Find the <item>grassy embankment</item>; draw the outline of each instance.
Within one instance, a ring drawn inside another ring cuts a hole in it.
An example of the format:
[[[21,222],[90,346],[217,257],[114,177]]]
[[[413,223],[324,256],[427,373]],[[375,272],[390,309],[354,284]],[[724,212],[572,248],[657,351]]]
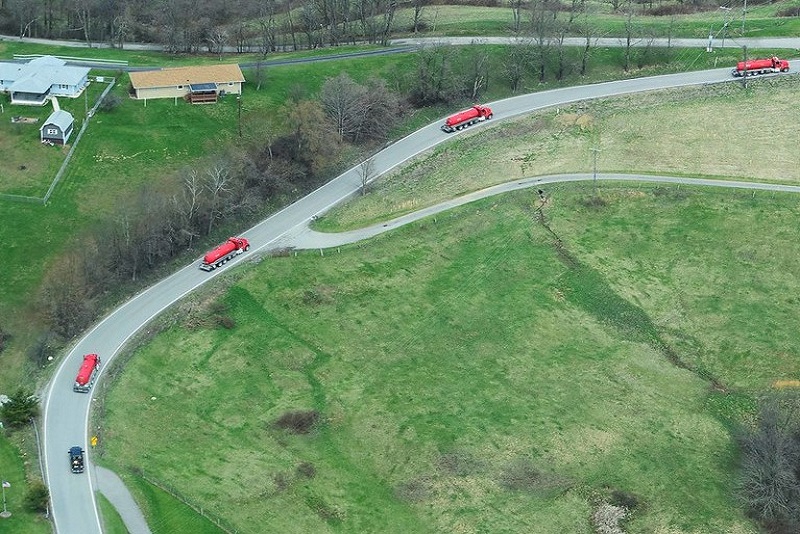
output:
[[[798,377],[795,298],[798,274],[797,196],[704,189],[601,184],[602,207],[590,207],[591,183],[549,186],[544,218],[563,246],[537,220],[538,197],[529,191],[486,200],[340,251],[269,259],[254,269],[229,277],[231,289],[191,300],[170,327],[136,352],[107,396],[104,458],[123,474],[135,468],[179,490],[201,508],[250,533],[267,523],[282,531],[499,531],[536,527],[539,532],[588,532],[591,507],[617,489],[639,502],[626,532],[756,532],[733,497],[735,458],[729,432],[774,380]],[[376,187],[372,193],[331,216],[339,227],[350,227],[436,201],[446,183],[454,182],[446,197],[518,176],[590,168],[589,147],[600,143],[602,170],[675,171],[661,154],[685,153],[681,173],[715,176],[730,174],[798,183],[797,170],[779,157],[770,170],[729,171],[735,147],[755,155],[769,132],[776,142],[797,143],[786,117],[794,115],[797,90],[788,82],[765,82],[746,93],[722,86],[595,102],[530,118],[460,139]],[[320,411],[324,423],[309,435],[289,435],[272,425],[282,413],[295,409]],[[726,126],[726,117],[750,106],[775,113],[746,131]]]

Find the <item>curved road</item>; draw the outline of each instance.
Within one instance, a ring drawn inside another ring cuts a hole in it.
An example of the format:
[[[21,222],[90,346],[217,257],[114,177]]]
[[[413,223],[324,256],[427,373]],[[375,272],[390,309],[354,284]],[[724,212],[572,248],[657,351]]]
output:
[[[140,293],[113,311],[77,342],[56,371],[45,394],[44,419],[44,459],[56,531],[63,534],[92,534],[102,532],[94,495],[97,485],[97,469],[91,462],[88,422],[93,393],[83,394],[73,393],[72,384],[83,354],[93,352],[100,354],[106,366],[128,340],[161,312],[187,294],[225,271],[228,267],[207,273],[200,271],[194,262]],[[243,233],[253,245],[253,249],[228,264],[233,265],[279,246],[322,247],[341,237],[327,237],[307,229],[307,222],[357,193],[362,185],[357,166],[337,178]],[[498,121],[540,109],[578,101],[674,87],[718,83],[732,81],[729,68],[602,83],[554,90],[519,96],[491,103],[496,119],[474,127],[485,127]],[[375,176],[382,174],[426,150],[450,139],[456,134],[443,134],[436,122],[394,143],[373,157]],[[72,475],[67,464],[67,449],[78,444],[87,450],[87,469],[84,475]],[[547,182],[588,179],[586,175],[564,177],[533,178],[489,189],[491,194]],[[353,240],[397,226],[412,215],[349,236]],[[798,187],[736,182],[725,185],[800,192]],[[601,179],[644,179],[670,181],[666,178],[613,176],[605,175]],[[682,179],[682,183],[705,185],[724,185],[715,181]],[[457,203],[482,193],[475,193],[452,201]],[[446,209],[456,204],[446,203],[437,209]],[[431,213],[425,210],[415,216],[424,216]],[[792,70],[799,68],[798,62],[793,62]],[[146,525],[136,530],[147,532]]]

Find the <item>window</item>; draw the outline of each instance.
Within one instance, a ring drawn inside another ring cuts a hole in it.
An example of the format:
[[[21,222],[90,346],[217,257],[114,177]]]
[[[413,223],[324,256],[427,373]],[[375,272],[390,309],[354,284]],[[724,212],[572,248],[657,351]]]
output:
[[[46,132],[48,136],[55,136],[59,133],[57,128],[50,127],[46,129]]]

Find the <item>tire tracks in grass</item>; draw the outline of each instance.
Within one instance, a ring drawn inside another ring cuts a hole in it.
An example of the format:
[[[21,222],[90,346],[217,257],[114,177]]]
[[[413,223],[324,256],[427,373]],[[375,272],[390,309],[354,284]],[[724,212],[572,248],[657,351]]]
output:
[[[302,371],[311,389],[311,393],[313,408],[321,412],[327,408],[327,400],[324,388],[316,375],[318,369],[331,360],[331,355],[293,330],[256,300],[248,290],[240,286],[233,286],[229,291],[231,302],[245,310],[247,314],[253,317],[260,317],[260,319],[276,329],[281,331],[293,342],[307,349],[313,356],[311,362],[302,365]]]
[[[553,229],[547,220],[543,208],[547,202],[543,199],[539,206],[535,208],[537,222],[552,239],[552,246],[559,260],[568,270],[561,279],[566,287],[562,290],[566,298],[592,316],[601,323],[613,328],[627,340],[633,342],[646,343],[660,353],[675,367],[689,371],[709,384],[715,391],[728,392],[729,388],[708,370],[685,361],[677,351],[665,340],[645,310],[627,300],[615,291],[601,272],[583,263],[569,249],[567,245]],[[596,208],[603,209],[596,199],[592,200]]]

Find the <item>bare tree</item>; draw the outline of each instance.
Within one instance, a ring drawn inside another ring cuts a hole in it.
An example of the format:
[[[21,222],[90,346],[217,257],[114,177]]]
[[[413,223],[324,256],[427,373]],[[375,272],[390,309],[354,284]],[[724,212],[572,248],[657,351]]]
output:
[[[292,128],[287,138],[291,144],[289,159],[304,165],[310,173],[314,174],[327,165],[337,153],[339,147],[338,138],[335,134],[335,129],[331,124],[320,104],[309,100],[303,100],[287,105],[284,114],[287,123]]]
[[[377,42],[380,30],[379,17],[381,11],[380,6],[383,0],[358,0],[358,11],[359,21],[361,25],[363,34],[369,44]]]
[[[518,34],[521,32],[522,26],[522,9],[525,4],[525,0],[511,0],[509,5],[512,11],[513,20],[511,29],[513,33]]]
[[[218,54],[220,62],[222,60],[224,49],[229,39],[228,33],[221,27],[214,27],[211,31],[208,37],[208,42],[209,52]]]
[[[383,79],[371,78],[367,81],[365,93],[360,106],[362,113],[358,131],[353,141],[358,142],[362,140],[384,140],[399,118],[400,112],[400,104],[397,95],[390,91]]]
[[[417,54],[417,61],[415,70],[410,75],[410,100],[420,106],[453,101],[464,96],[466,92],[464,84],[454,71],[454,53],[452,47],[445,45],[433,45],[435,46],[423,47]]]
[[[259,16],[260,38],[259,48],[262,55],[272,52],[277,51],[277,34],[279,26],[276,19],[277,7],[275,0],[265,0],[261,6]],[[290,21],[290,15],[287,15]]]
[[[532,0],[529,5],[529,12],[532,34],[534,39],[536,52],[535,57],[536,68],[538,72],[538,78],[540,82],[546,81],[547,68],[550,52],[553,23],[552,15],[548,10],[546,0]]]
[[[383,17],[383,31],[381,41],[381,45],[385,46],[388,45],[395,13],[397,8],[397,0],[387,0],[387,2]]]
[[[207,234],[211,233],[214,221],[222,214],[220,204],[222,197],[231,191],[231,184],[229,183],[231,176],[227,165],[221,162],[216,162],[209,167],[206,171],[205,178],[205,187],[211,196],[210,201]]]
[[[91,283],[82,276],[84,270],[82,264],[86,257],[97,257],[84,247],[91,243],[84,243],[81,254],[70,252],[61,258],[45,276],[42,286],[40,301],[43,310],[54,331],[66,338],[70,338],[75,335],[87,325],[94,313],[95,309],[93,289],[96,285]],[[89,254],[84,258],[83,253]]]
[[[471,47],[469,50],[468,67],[468,72],[471,88],[470,97],[473,101],[477,99],[481,91],[487,87],[489,76],[489,67],[490,63],[488,54],[483,47]]]
[[[633,31],[634,31],[633,22],[634,5],[632,0],[625,0],[625,40],[623,69],[627,73],[630,69],[632,51]]]
[[[322,106],[329,118],[333,121],[340,139],[351,138],[357,134],[359,119],[363,114],[360,108],[365,98],[366,89],[353,81],[348,74],[343,73],[334,78],[328,78],[323,85],[320,96]]]
[[[760,402],[758,416],[755,426],[742,428],[736,438],[741,452],[741,475],[740,490],[751,511],[771,533],[800,532],[800,416],[800,399],[795,395],[787,395],[781,398],[774,394]]]
[[[361,188],[361,194],[366,196],[368,184],[369,184],[375,176],[375,164],[373,158],[365,159],[359,166],[359,170],[358,171],[360,180]]]
[[[196,227],[198,214],[202,201],[202,195],[204,188],[196,169],[188,169],[183,179],[183,185],[182,194],[179,202],[177,202],[179,210],[182,216],[182,225],[184,233],[189,236],[189,241],[188,246],[191,247],[193,239],[197,234]]]
[[[415,35],[420,31],[423,20],[423,12],[424,8],[430,4],[431,0],[411,0],[412,8],[413,9],[412,16],[412,30]]]
[[[502,65],[502,72],[505,79],[508,80],[511,90],[515,93],[520,89],[525,77],[533,52],[530,41],[518,39],[509,48]]]

